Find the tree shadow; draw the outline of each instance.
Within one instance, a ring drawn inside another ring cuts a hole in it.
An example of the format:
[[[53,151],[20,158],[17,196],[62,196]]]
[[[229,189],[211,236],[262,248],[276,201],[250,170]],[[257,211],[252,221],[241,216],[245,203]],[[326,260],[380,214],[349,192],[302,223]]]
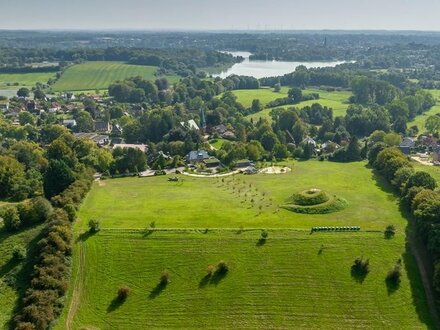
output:
[[[199,283],[199,288],[203,288],[207,286],[209,283],[212,276],[212,275],[213,274],[209,273],[207,274],[203,277],[202,278]]]
[[[209,283],[215,286],[216,286],[227,276],[228,272],[229,271],[215,271],[210,277]]]
[[[86,241],[91,237],[97,234],[97,232],[88,230],[84,232],[79,235],[76,241],[77,243],[81,241],[81,242],[85,242]]]
[[[107,309],[107,313],[110,313],[114,311],[120,307],[125,301],[127,299],[122,299],[119,297],[115,297],[111,302]]]
[[[259,247],[264,246],[266,244],[267,240],[268,239],[262,238],[261,238],[257,240],[256,246]]]
[[[367,271],[360,269],[354,265],[352,265],[351,270],[351,276],[357,283],[362,284],[368,274],[368,271]]]
[[[393,237],[394,239],[395,234],[391,232],[387,231],[385,231],[384,234],[384,238],[388,240],[392,239]]]
[[[143,238],[146,238],[153,234],[155,230],[149,229],[145,229],[143,232]]]
[[[318,255],[321,255],[323,253],[324,249],[324,245],[321,245],[319,250],[318,251]]]
[[[385,282],[387,288],[387,292],[389,296],[398,290],[400,286],[400,282],[393,281],[392,279],[387,278],[386,277]]]
[[[161,282],[157,284],[155,288],[151,291],[149,295],[149,299],[154,299],[160,295],[165,289],[167,287],[168,283],[164,282]]]
[[[1,266],[0,267],[0,277],[2,277],[8,274],[16,268],[20,263],[20,261],[13,258],[11,258],[8,262]]]

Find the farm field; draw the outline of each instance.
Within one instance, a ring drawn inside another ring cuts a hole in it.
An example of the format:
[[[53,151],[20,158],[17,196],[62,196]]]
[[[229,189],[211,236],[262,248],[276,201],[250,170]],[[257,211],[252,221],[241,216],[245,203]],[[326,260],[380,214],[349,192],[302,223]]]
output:
[[[306,106],[310,106],[315,103],[332,108],[334,117],[339,116],[344,116],[347,109],[349,105],[348,103],[348,99],[351,95],[351,93],[347,91],[342,91],[328,92],[321,90],[311,89],[307,89],[303,91],[304,94],[311,93],[317,93],[321,96],[319,100],[304,101],[294,105],[283,106],[286,107],[292,107],[302,108]],[[270,113],[272,109],[268,108],[257,113],[247,116],[247,118],[251,118],[255,121],[261,118],[271,121]],[[255,93],[252,97],[252,99],[258,98],[258,93]],[[287,94],[287,90],[285,95],[281,96],[272,98],[275,99],[281,97],[285,97]],[[241,98],[238,98],[239,103]],[[261,102],[265,105],[267,103]],[[259,91],[257,90],[251,90],[254,91]],[[248,98],[251,98],[249,95]]]
[[[318,329],[363,328],[388,328],[423,329],[432,327],[421,283],[414,260],[406,250],[405,235],[406,221],[398,210],[398,200],[386,186],[379,185],[365,162],[343,164],[326,162],[310,161],[284,164],[292,167],[288,174],[238,176],[225,178],[196,178],[180,175],[181,182],[168,182],[166,177],[112,179],[96,182],[82,205],[75,227],[76,237],[73,276],[67,304],[56,329],[211,328],[314,328]],[[297,214],[280,208],[293,193],[312,188],[319,188],[346,199],[349,207],[340,212],[323,215]],[[405,271],[398,290],[387,287],[384,277],[398,259],[402,259]],[[371,272],[364,278],[353,277],[350,268],[355,258],[362,255],[370,259]],[[311,226],[361,226],[361,232],[310,233]],[[222,260],[228,262],[229,270],[225,275],[205,276],[207,267]],[[101,231],[95,235],[87,235],[87,221],[92,218],[101,220]],[[130,287],[129,298],[122,304],[115,300],[117,289],[123,285]],[[386,240],[382,232],[387,224],[395,224],[397,231],[396,237]],[[161,272],[167,270],[172,280],[165,288],[158,285]],[[265,244],[258,242],[262,228],[268,229],[269,237]],[[155,231],[147,230],[151,221],[155,221]]]
[[[98,61],[88,62],[71,66],[64,72],[59,80],[52,86],[52,90],[56,92],[65,91],[81,91],[107,89],[109,85],[115,81],[137,76],[141,76],[145,79],[154,80],[158,78],[155,75],[158,67],[150,66],[132,65],[121,62]],[[168,78],[171,82],[177,80],[178,76],[169,76]]]
[[[49,79],[55,77],[55,73],[51,72],[46,72],[42,73],[18,73],[10,74],[0,73],[0,90],[17,90],[22,87],[32,88],[37,82],[42,82],[40,83],[46,84]],[[19,86],[14,86],[17,82]]]
[[[407,124],[407,128],[415,125],[419,128],[419,132],[421,133],[425,131],[425,127],[424,127],[426,119],[430,116],[440,113],[440,90],[426,90],[431,93],[433,93],[432,94],[437,102],[437,104],[431,108],[428,112],[425,112],[425,113],[415,117],[412,121]]]
[[[29,270],[23,271],[23,267],[22,263],[13,261],[11,259],[14,246],[23,245],[21,246],[27,247],[37,236],[41,230],[41,226],[36,227],[24,230],[14,234],[9,234],[4,231],[2,223],[0,226],[0,329],[8,329],[8,323],[13,316],[19,294]],[[15,285],[12,281],[16,273],[17,275]]]

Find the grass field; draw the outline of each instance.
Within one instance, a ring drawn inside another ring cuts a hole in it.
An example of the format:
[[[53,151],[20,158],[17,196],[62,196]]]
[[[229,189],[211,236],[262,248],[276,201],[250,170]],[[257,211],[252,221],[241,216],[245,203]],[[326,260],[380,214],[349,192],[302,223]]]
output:
[[[8,74],[0,73],[0,90],[17,90],[22,87],[32,88],[38,82],[42,82],[40,83],[46,84],[49,79],[54,77],[56,75],[52,72],[47,73],[26,73]],[[16,83],[20,84],[17,86],[12,86]]]
[[[421,133],[425,131],[425,127],[424,127],[426,119],[430,116],[440,113],[440,90],[426,90],[429,91],[433,95],[437,102],[437,104],[428,111],[421,115],[415,117],[412,121],[407,124],[407,128],[415,125],[419,128],[419,132]]]
[[[95,62],[90,62],[74,65],[68,68],[57,82],[53,85],[52,90],[55,91],[80,91],[106,89],[112,82],[136,76],[141,76],[145,79],[152,80],[158,79],[155,75],[158,67],[150,66],[132,65],[119,62],[97,61]],[[172,82],[178,80],[178,76],[166,76]]]
[[[291,163],[292,172],[280,175],[235,176],[224,179],[181,177],[183,183],[168,182],[166,177],[114,179],[95,183],[81,207],[75,229],[78,239],[75,245],[73,277],[67,307],[56,329],[210,328],[248,328],[277,329],[300,328],[306,329],[381,328],[425,329],[432,326],[419,276],[413,258],[406,252],[405,235],[406,222],[399,211],[397,199],[386,186],[378,185],[371,170],[363,162],[346,164],[310,161]],[[324,215],[303,215],[278,208],[294,193],[315,187],[347,199],[349,206],[341,212]],[[386,273],[400,257],[405,269],[400,287],[396,291],[385,284]],[[371,272],[363,279],[351,275],[350,269],[353,259],[361,255],[370,258]],[[362,230],[356,233],[310,233],[311,226],[354,225],[361,226]],[[226,260],[231,268],[225,276],[205,277],[207,266]],[[100,219],[102,230],[94,236],[84,235],[89,218]],[[127,301],[122,304],[115,300],[117,289],[122,285],[130,286],[131,291]],[[382,231],[389,223],[397,227],[396,237],[386,241]],[[171,274],[171,282],[165,287],[158,286],[159,276],[165,269]],[[269,238],[265,244],[257,243],[262,227],[268,230]],[[156,231],[146,230],[153,220],[156,224]]]
[[[414,167],[417,171],[424,171],[429,173],[437,181],[439,186],[440,186],[440,167],[438,166],[429,166],[421,164],[417,162],[412,162],[412,163]]]
[[[41,226],[39,226],[19,232],[15,234],[9,234],[5,232],[1,224],[0,225],[0,329],[8,329],[8,323],[12,318],[19,294],[20,290],[24,287],[23,283],[27,273],[28,275],[30,270],[22,271],[23,263],[11,261],[13,248],[18,245],[27,246],[32,242],[41,230]],[[16,284],[11,287],[10,282],[16,276]]]
[[[351,95],[351,93],[347,91],[341,91],[329,92],[321,90],[312,89],[308,89],[303,91],[304,94],[311,93],[317,93],[321,96],[319,100],[304,101],[294,105],[284,106],[285,107],[293,106],[298,108],[302,108],[306,106],[310,106],[314,103],[318,103],[324,106],[332,108],[334,116],[344,116],[349,105],[348,103],[348,99]],[[287,96],[288,88],[283,88],[281,92],[279,93],[275,93],[271,90],[266,89],[233,91],[235,95],[237,95],[239,102],[246,106],[250,106],[253,99],[259,99],[265,105],[274,99]],[[261,117],[271,121],[271,118],[269,114],[272,109],[265,109],[260,112],[247,116],[250,119],[257,120]]]

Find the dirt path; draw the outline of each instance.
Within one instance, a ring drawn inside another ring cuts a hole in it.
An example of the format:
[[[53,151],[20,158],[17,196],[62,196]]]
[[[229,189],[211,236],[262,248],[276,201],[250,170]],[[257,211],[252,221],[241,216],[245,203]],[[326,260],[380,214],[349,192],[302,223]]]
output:
[[[81,295],[85,278],[84,266],[85,264],[85,253],[83,244],[82,240],[77,243],[77,247],[79,254],[79,262],[78,267],[76,272],[76,276],[72,293],[72,296],[68,312],[66,319],[66,323],[65,325],[67,330],[70,330],[75,315],[78,310],[80,303]]]
[[[424,261],[418,248],[418,242],[416,238],[413,230],[410,231],[409,238],[411,251],[416,261],[419,271],[426,296],[429,309],[431,315],[435,324],[436,329],[440,329],[440,318],[438,314],[435,297],[431,283],[431,279],[426,269]]]

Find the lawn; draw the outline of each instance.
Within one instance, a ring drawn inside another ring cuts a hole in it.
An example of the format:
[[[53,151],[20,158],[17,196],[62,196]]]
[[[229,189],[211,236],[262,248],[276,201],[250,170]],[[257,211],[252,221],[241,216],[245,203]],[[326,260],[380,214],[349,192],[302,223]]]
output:
[[[52,90],[56,92],[59,91],[81,91],[92,90],[107,89],[109,85],[115,81],[137,76],[141,76],[145,79],[152,80],[158,79],[155,75],[157,67],[152,66],[132,65],[121,62],[98,61],[94,62],[88,62],[71,66],[64,72],[59,80],[53,85]],[[174,81],[178,80],[178,76],[169,76],[170,81]]]
[[[294,106],[300,109],[306,106],[310,106],[315,103],[332,108],[334,116],[344,116],[349,105],[348,100],[351,95],[351,92],[345,91],[340,91],[330,92],[314,89],[308,89],[303,91],[304,94],[311,93],[317,93],[321,96],[319,100],[304,101],[294,105],[283,106],[286,107]],[[251,90],[247,93],[241,93],[242,95],[238,94],[238,101],[248,102],[249,98],[251,103],[253,99],[259,99],[259,90]],[[268,90],[272,95],[265,91],[262,95],[266,98],[260,100],[265,106],[270,101],[280,97],[284,97],[287,96],[287,90],[285,90],[285,95],[280,95]],[[263,110],[260,112],[247,116],[247,118],[251,118],[255,121],[261,117],[271,121],[270,111],[273,109],[269,108]],[[234,93],[241,92],[247,92],[245,91],[234,91]],[[272,99],[267,98],[268,95],[272,96]],[[276,98],[275,95],[279,95]]]
[[[281,92],[275,92],[270,88],[251,89],[245,90],[236,90],[232,91],[235,96],[237,96],[237,101],[245,107],[251,107],[253,99],[259,99],[262,105],[265,105],[270,102],[276,99],[286,97],[289,89],[288,87],[282,87]]]
[[[119,232],[104,230],[95,236],[88,238],[81,247],[84,260],[79,299],[80,303],[71,324],[71,329],[167,329],[171,328],[192,329],[197,328],[220,329],[271,329],[276,328],[333,329],[356,328],[411,329],[426,328],[430,321],[424,301],[422,290],[413,259],[405,255],[403,259],[410,278],[404,275],[400,287],[396,290],[388,290],[384,280],[387,272],[397,259],[402,258],[403,236],[386,241],[381,233],[347,233],[313,234],[297,231],[269,231],[269,239],[262,247],[257,244],[258,231],[242,232],[213,231],[206,234],[191,232],[174,233],[156,232],[147,237],[140,232]],[[361,255],[369,256],[371,264],[371,271],[363,281],[351,276],[350,268],[354,258]],[[229,265],[229,272],[224,276],[206,277],[206,268],[224,259]],[[125,284],[132,290],[124,304],[115,300],[117,288]],[[165,288],[158,285],[160,273],[165,270],[171,274],[171,281]],[[64,316],[57,325],[59,329],[67,328]]]
[[[220,149],[226,141],[227,143],[228,141],[228,140],[220,138],[216,138],[218,139],[213,139],[209,141],[210,145],[214,147],[216,149]]]
[[[387,187],[377,183],[372,172],[363,162],[345,164],[309,161],[289,163],[293,172],[277,175],[239,175],[222,179],[179,176],[181,183],[170,182],[164,177],[112,179],[95,183],[80,209],[75,231],[79,239],[75,245],[73,277],[67,305],[56,329],[211,328],[259,328],[268,329],[279,328],[330,329],[353,328],[391,328],[420,329],[432,327],[415,261],[406,251],[405,238],[406,221],[398,210],[398,200]],[[346,199],[350,205],[341,212],[324,215],[308,215],[298,214],[279,208],[291,194],[309,188],[319,188]],[[397,290],[387,287],[384,276],[400,257],[404,265],[402,282]],[[364,279],[353,277],[349,271],[354,258],[362,255],[370,259],[371,271]],[[311,226],[361,226],[362,231],[354,233],[310,233]],[[230,267],[226,276],[205,277],[207,266],[226,260]],[[101,220],[101,232],[92,236],[85,234],[90,218]],[[124,304],[115,300],[117,288],[128,285],[132,291]],[[397,227],[396,237],[386,241],[382,231],[389,223]],[[165,270],[171,274],[171,281],[165,288],[158,285],[160,273]],[[258,244],[261,228],[268,229],[269,238],[265,244]],[[155,220],[156,231],[146,229]]]
[[[439,186],[440,186],[440,167],[438,166],[429,166],[421,164],[417,162],[412,162],[412,163],[414,167],[417,171],[423,171],[429,173],[437,181]]]
[[[10,234],[5,232],[1,224],[0,225],[0,329],[8,329],[8,323],[14,314],[14,310],[21,290],[24,286],[25,279],[30,272],[30,269],[23,270],[23,264],[19,262],[15,262],[11,260],[14,246],[20,245],[24,246],[35,245],[33,241],[37,236],[41,230],[41,226],[36,227],[24,230],[14,234]],[[14,278],[16,278],[15,285],[13,284]]]
[[[22,73],[10,74],[0,73],[0,90],[17,90],[22,87],[32,88],[38,82],[45,84],[47,83],[49,79],[55,77],[55,73],[51,72],[46,72],[42,73]],[[13,85],[19,83],[15,86]]]
[[[425,122],[428,117],[440,113],[440,90],[426,90],[428,91],[432,94],[437,102],[438,103],[434,106],[428,111],[423,114],[420,115],[415,117],[412,121],[407,124],[407,128],[416,125],[419,129],[420,133],[424,132],[425,130]]]

